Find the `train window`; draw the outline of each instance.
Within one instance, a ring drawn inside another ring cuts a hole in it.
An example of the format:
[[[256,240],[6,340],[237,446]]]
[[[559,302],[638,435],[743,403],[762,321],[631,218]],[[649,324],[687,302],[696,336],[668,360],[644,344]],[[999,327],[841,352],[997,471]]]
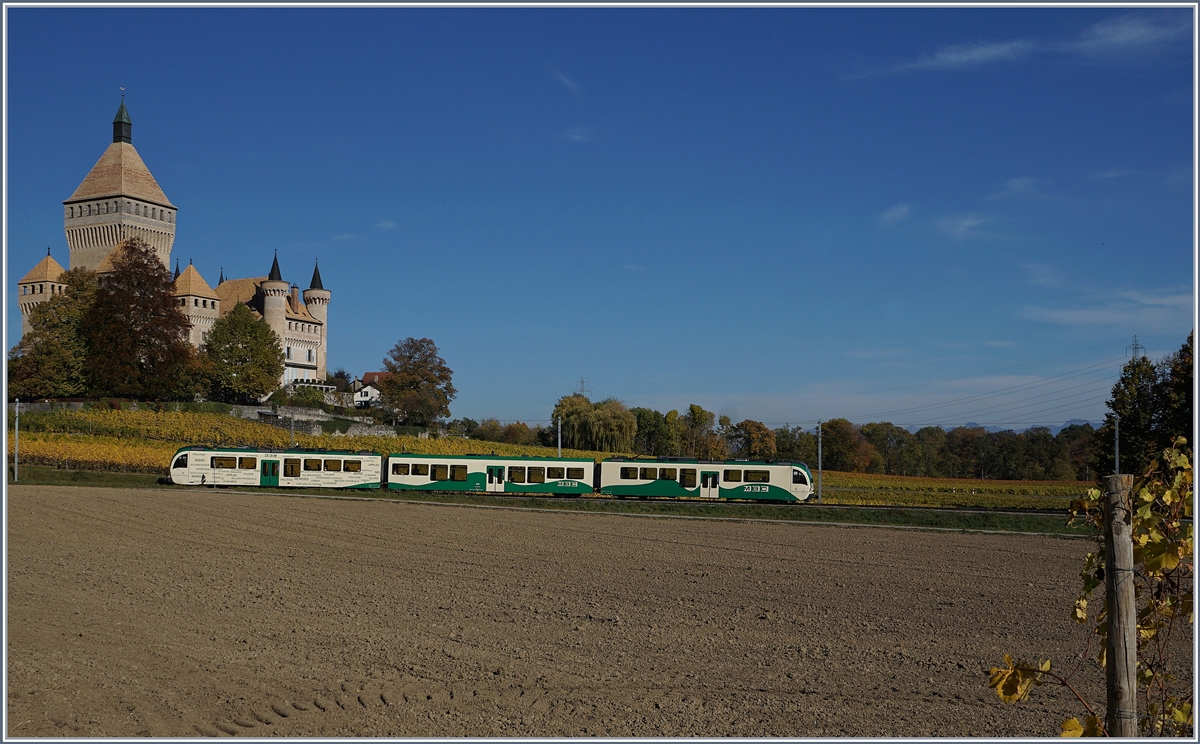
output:
[[[409,475],[409,464],[405,463],[392,463],[391,468],[391,473],[394,475]]]
[[[584,468],[567,468],[567,478],[577,480],[584,478]]]
[[[745,478],[746,482],[757,483],[766,483],[770,482],[770,471],[766,470],[747,470],[745,473]]]
[[[412,466],[412,475],[416,476],[427,475],[429,474],[429,464],[414,463]]]
[[[644,480],[653,480],[657,478],[657,468],[640,468],[640,478]]]
[[[184,454],[178,457],[175,461],[172,467],[175,468],[187,468],[188,456]]]
[[[808,485],[808,481],[803,471],[797,470],[793,470],[793,484]]]
[[[448,470],[448,466],[443,464],[435,464],[431,466],[430,481],[444,481],[449,480]]]
[[[344,471],[347,472],[361,472],[361,461],[357,460],[346,460],[343,465]]]
[[[697,473],[696,469],[681,469],[679,478],[681,486],[685,488],[695,488],[697,482],[696,477]]]
[[[450,480],[453,481],[465,482],[467,479],[467,465],[452,465],[450,468]]]
[[[528,483],[544,483],[546,480],[545,471],[545,467],[528,467]]]
[[[303,459],[303,471],[320,471],[322,466],[322,461],[319,459]]]
[[[324,462],[324,471],[339,472],[342,470],[342,461],[337,459],[326,459]]]
[[[519,467],[513,466],[515,467],[509,467],[508,474],[508,481],[514,483],[525,483],[525,467],[521,466]]]
[[[300,475],[301,463],[299,459],[284,459],[284,470],[283,475],[286,477],[299,477]]]
[[[560,480],[564,478],[564,468],[560,467],[546,467],[546,477],[550,480]]]
[[[741,482],[742,478],[742,470],[727,470],[724,471],[724,482]]]
[[[234,469],[236,466],[236,457],[219,457],[215,456],[210,458],[210,467],[220,469]]]
[[[677,480],[677,468],[660,468],[658,479],[663,480]]]
[[[637,479],[638,471],[637,467],[620,467],[620,479]]]
[[[238,457],[238,469],[257,470],[257,457]]]

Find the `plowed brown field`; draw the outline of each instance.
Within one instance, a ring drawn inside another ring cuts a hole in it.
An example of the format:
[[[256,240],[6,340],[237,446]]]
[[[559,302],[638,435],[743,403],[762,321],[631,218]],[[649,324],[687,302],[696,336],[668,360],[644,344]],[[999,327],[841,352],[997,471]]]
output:
[[[686,735],[784,736],[1057,735],[1061,719],[1081,712],[1063,688],[1045,686],[1021,706],[1005,706],[987,686],[988,670],[1006,651],[1071,667],[1084,647],[1084,630],[1067,619],[1087,540],[555,513],[199,491],[16,486],[8,490],[8,736],[160,735],[433,736]],[[1090,664],[1079,674],[1082,692],[1103,703],[1102,675]]]

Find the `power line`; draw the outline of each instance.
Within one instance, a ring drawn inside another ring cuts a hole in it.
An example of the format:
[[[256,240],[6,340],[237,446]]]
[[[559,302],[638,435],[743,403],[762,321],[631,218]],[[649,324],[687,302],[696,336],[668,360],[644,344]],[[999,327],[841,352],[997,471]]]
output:
[[[1079,369],[1073,370],[1049,377],[1000,389],[986,393],[977,394],[943,402],[862,415],[855,418],[874,418],[897,414],[924,411],[996,397],[1004,393],[1024,389],[1032,389],[1050,384],[1057,380],[1071,379],[1095,372],[1123,361],[1123,359],[1113,359]]]

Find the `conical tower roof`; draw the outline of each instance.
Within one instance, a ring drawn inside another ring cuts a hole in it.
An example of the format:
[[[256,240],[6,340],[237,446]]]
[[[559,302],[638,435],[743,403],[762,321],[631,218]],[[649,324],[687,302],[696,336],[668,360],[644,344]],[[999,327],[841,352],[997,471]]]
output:
[[[174,207],[151,174],[132,144],[125,142],[112,142],[79,186],[64,204],[84,200],[108,197],[126,196],[168,207]]]
[[[65,269],[48,254],[24,277],[17,284],[35,282],[58,282]]]
[[[315,264],[313,274],[309,289],[324,290],[319,271],[319,265]]]
[[[268,276],[268,280],[273,281],[282,281],[281,271],[279,267],[276,252],[270,272]]]
[[[177,296],[186,295],[212,299],[220,299],[214,291],[207,283],[193,265],[189,265],[174,282],[174,292]]]

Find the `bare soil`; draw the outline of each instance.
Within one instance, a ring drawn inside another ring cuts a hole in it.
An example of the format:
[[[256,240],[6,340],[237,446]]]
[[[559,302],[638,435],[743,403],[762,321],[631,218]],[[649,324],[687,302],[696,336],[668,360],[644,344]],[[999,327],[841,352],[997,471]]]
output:
[[[201,491],[18,486],[8,490],[8,736],[178,735],[407,736],[1051,736],[1080,708],[1063,688],[1044,686],[1020,706],[1003,705],[987,686],[988,670],[1007,652],[1070,669],[1086,645],[1085,630],[1068,619],[1087,540],[740,522],[622,517]],[[1082,692],[1102,706],[1104,680],[1094,664],[1086,663],[1077,678]]]

